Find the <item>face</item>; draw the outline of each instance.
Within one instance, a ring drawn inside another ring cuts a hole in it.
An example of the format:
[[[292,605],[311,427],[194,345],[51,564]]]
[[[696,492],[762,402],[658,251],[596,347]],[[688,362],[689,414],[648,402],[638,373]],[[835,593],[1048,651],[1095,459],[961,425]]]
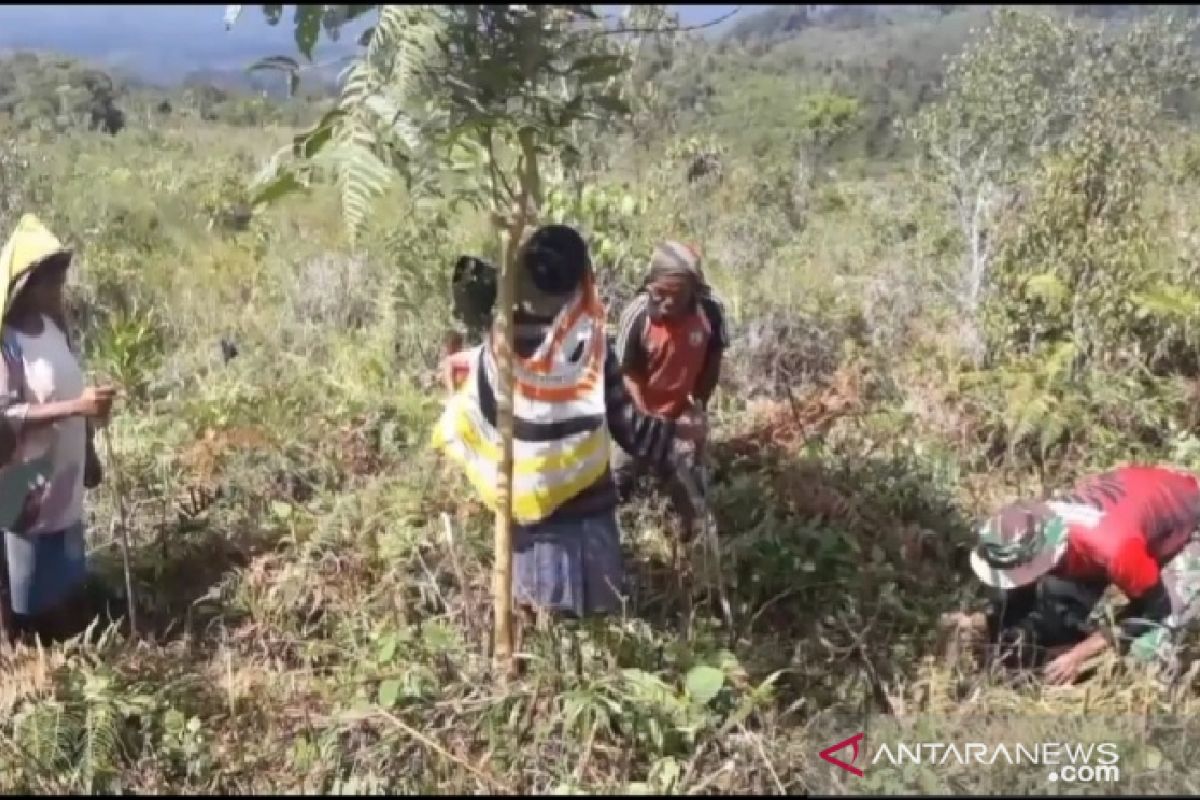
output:
[[[59,312],[63,305],[63,297],[69,263],[66,259],[57,259],[37,268],[31,276],[21,292],[20,303],[28,311],[51,314]]]
[[[682,317],[690,309],[693,299],[693,286],[690,280],[681,276],[670,276],[659,279],[647,287],[651,316],[656,319],[676,319]]]

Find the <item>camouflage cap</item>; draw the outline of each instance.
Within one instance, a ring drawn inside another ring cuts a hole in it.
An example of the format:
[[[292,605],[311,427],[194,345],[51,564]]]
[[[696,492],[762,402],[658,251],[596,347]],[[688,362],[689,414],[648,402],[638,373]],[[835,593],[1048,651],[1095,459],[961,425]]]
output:
[[[971,557],[972,568],[983,583],[1006,589],[1026,585],[1052,570],[1066,549],[1068,528],[1065,520],[1051,504],[1038,501],[1027,501],[1008,505],[986,521],[979,531],[979,541]]]

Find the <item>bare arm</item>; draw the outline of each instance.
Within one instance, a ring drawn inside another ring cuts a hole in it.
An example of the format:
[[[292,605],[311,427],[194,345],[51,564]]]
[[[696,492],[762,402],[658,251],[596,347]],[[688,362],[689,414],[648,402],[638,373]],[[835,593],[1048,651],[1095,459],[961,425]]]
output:
[[[90,419],[108,419],[115,393],[111,387],[92,388],[88,386],[79,398],[63,401],[54,401],[47,403],[21,403],[10,405],[2,410],[4,415],[18,437],[24,430],[35,430],[47,427],[67,418],[81,416]]]
[[[24,430],[44,428],[71,417],[87,414],[81,397],[79,399],[36,404],[30,403],[11,406],[7,414],[10,420],[17,416],[16,425]]]
[[[1078,663],[1082,663],[1106,651],[1110,646],[1108,638],[1103,631],[1096,631],[1080,642],[1070,647],[1067,651]]]

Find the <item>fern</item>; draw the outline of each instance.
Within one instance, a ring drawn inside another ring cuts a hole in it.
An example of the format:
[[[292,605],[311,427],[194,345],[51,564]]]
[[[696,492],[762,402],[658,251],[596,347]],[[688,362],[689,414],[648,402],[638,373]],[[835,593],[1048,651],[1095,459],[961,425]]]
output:
[[[22,710],[14,720],[15,738],[20,748],[37,766],[42,773],[54,774],[68,770],[74,743],[83,727],[82,722],[75,713],[64,704],[48,700],[36,702]]]
[[[85,690],[86,709],[82,734],[79,771],[86,790],[93,793],[108,790],[108,785],[118,768],[118,747],[121,717],[114,702],[111,678],[93,675],[88,678]]]
[[[328,172],[341,195],[344,222],[352,241],[358,240],[374,203],[395,179],[397,166],[409,161],[422,142],[421,126],[413,109],[419,108],[428,87],[426,80],[436,66],[438,37],[444,26],[435,6],[380,6],[379,18],[371,32],[365,53],[344,72],[335,113],[275,155],[255,181],[255,201],[265,202],[287,192],[307,187],[312,178]]]
[[[344,114],[333,131],[337,183],[341,195],[344,220],[352,241],[360,236],[374,201],[386,191],[395,174],[385,154],[390,146],[406,157],[420,145],[419,127],[408,110],[420,96],[423,87],[421,79],[434,65],[436,37],[440,28],[439,19],[431,6],[389,6],[382,7],[364,57],[347,72],[338,107]]]

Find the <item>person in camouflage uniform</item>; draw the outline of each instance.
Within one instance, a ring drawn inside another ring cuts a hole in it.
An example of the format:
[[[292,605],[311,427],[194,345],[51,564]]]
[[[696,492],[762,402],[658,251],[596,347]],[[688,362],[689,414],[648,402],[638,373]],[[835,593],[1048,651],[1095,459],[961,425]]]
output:
[[[990,638],[1026,654],[1043,649],[1051,656],[1044,673],[1049,683],[1073,682],[1086,662],[1109,647],[1164,669],[1165,677],[1179,674],[1178,642],[1184,629],[1194,623],[1200,610],[1200,484],[1194,475],[1163,467],[1128,467],[1083,479],[1069,495],[1047,501],[1020,502],[1005,507],[982,526],[979,542],[971,557],[972,568],[979,580],[998,591],[996,601],[985,618]],[[1118,626],[1114,636],[1097,624],[1095,610],[1110,583],[1122,591],[1130,602],[1117,616]]]

